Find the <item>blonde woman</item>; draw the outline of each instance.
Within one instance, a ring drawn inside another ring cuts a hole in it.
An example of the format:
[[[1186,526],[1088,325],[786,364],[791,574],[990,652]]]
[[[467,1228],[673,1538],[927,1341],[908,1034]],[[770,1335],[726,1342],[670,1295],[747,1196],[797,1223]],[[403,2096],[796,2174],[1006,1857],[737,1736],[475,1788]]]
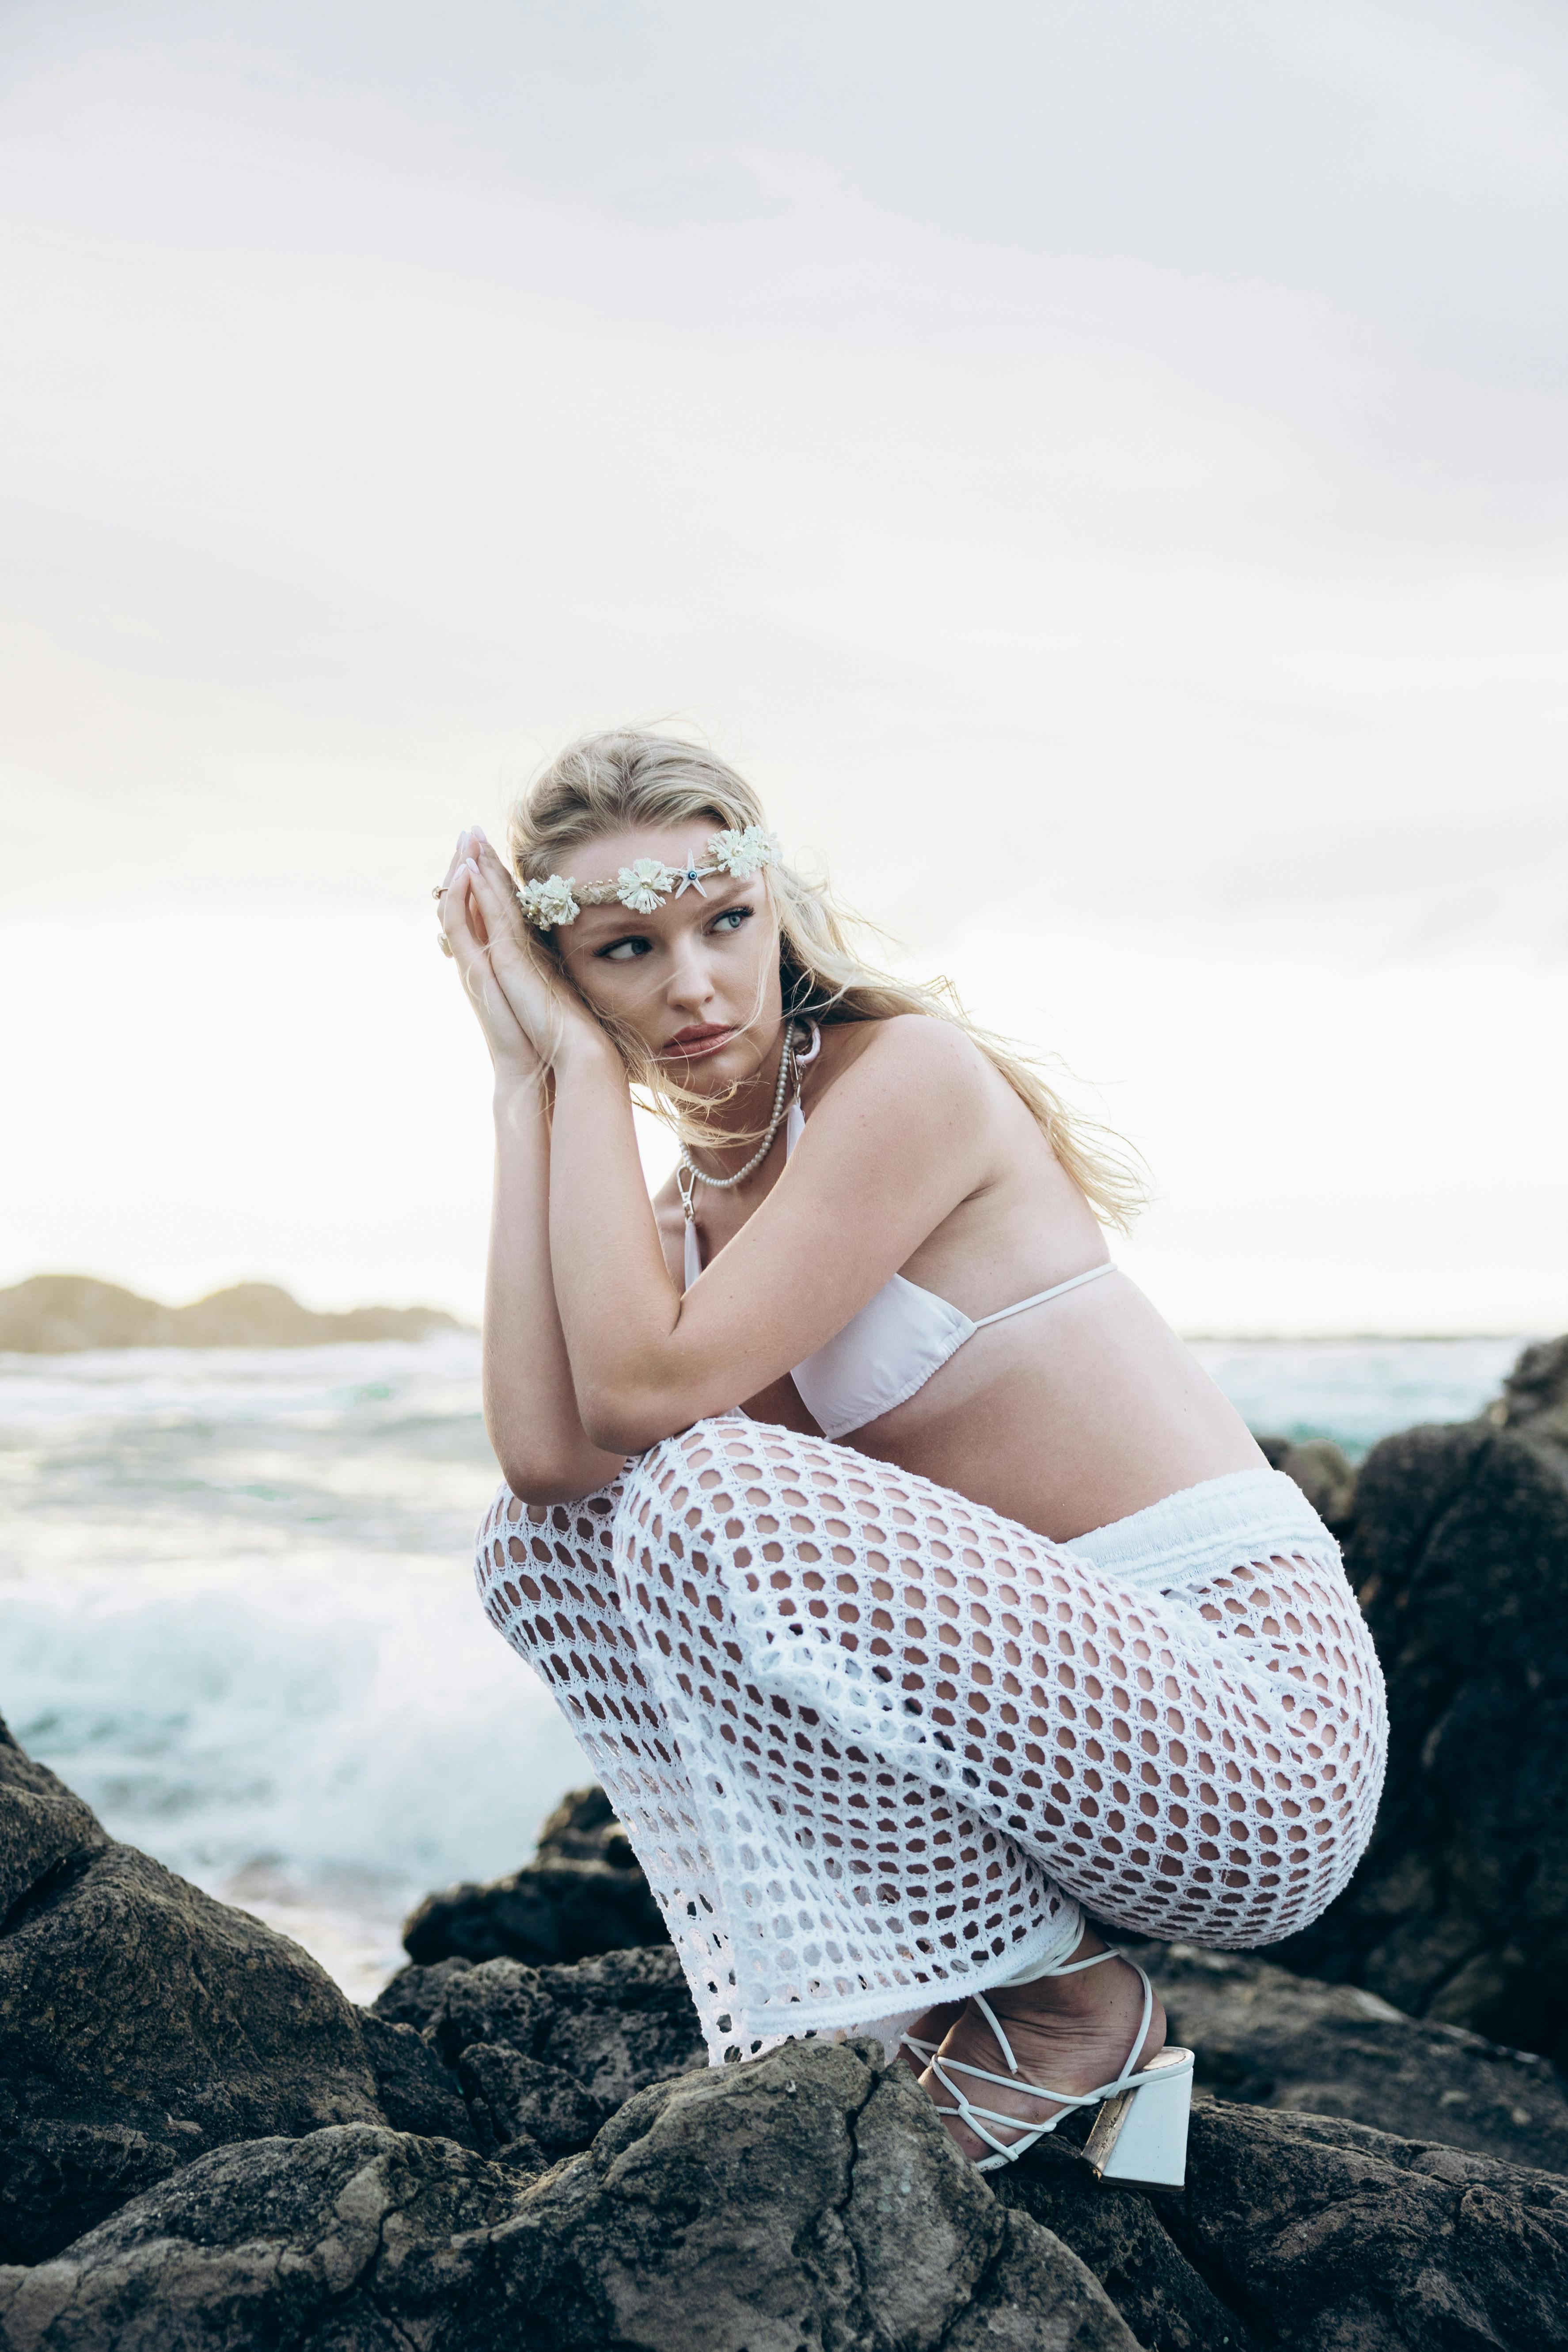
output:
[[[1227,1947],[1261,1946],[1307,1925],[1345,1884],[1368,1838],[1380,1787],[1385,1729],[1379,1670],[1329,1533],[1106,1248],[1136,1197],[1127,1165],[1075,1124],[1030,1064],[970,1024],[946,993],[900,984],[863,964],[828,894],[784,862],[752,789],[710,751],[628,730],[580,740],[556,758],[512,813],[509,866],[478,830],[461,836],[439,898],[442,926],[495,1064],[496,1188],[485,1331],[487,1423],[507,1482],[479,1533],[477,1570],[489,1615],[551,1685],[614,1802],[669,1923],[716,2063],[802,2033],[868,2030],[915,2063],[960,2146],[984,2167],[1012,2160],[1075,2108],[1105,2100],[1088,2146],[1109,2178],[1181,2180],[1192,2057],[1165,2049],[1160,2003],[1088,1921]],[[650,1203],[633,1129],[634,1085],[676,1125],[681,1165]],[[984,830],[964,859],[966,888],[984,868]]]

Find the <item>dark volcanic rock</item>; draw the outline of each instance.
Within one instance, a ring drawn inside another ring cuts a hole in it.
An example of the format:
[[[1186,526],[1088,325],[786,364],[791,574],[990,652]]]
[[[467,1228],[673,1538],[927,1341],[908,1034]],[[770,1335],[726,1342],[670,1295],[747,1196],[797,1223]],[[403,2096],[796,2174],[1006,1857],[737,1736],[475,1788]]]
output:
[[[906,2069],[883,2074],[866,2063],[867,2045],[795,2045],[742,2067],[713,2070],[638,2095],[601,2134],[592,2148],[539,2181],[492,2240],[495,2273],[509,2306],[526,2315],[516,2343],[540,2352],[600,2352],[605,2346],[793,2352],[799,2344],[1000,2352],[1008,2347],[1134,2352],[1134,2341],[1083,2264],[1025,2216],[1006,2214],[956,2152]]]
[[[0,1937],[20,1927],[29,1909],[44,1905],[65,1874],[85,1867],[91,1855],[107,1848],[109,1841],[90,1809],[45,1767],[29,1759],[0,1720]]]
[[[1521,1436],[1485,1423],[1411,1430],[1375,1447],[1360,1472],[1347,1564],[1375,1639],[1388,1683],[1391,1739],[1387,1784],[1375,1834],[1354,1881],[1323,1919],[1271,1955],[1317,1977],[1358,1981],[1407,2012],[1471,2028],[1497,2042],[1568,2061],[1568,1486]]]
[[[486,1885],[466,1884],[426,1897],[405,1925],[404,1945],[413,1961],[428,1966],[455,1956],[477,1961],[505,1957],[536,1965],[574,1961],[600,1952],[666,1943],[667,1930],[646,1879],[602,1790],[593,1787],[569,1794],[543,1825],[534,1859],[513,1874]]]
[[[0,1887],[6,1907],[0,1931],[0,2260],[32,2262],[56,2251],[136,2193],[216,2144],[265,2133],[307,2133],[329,2123],[382,2120],[356,2011],[300,1948],[248,1916],[216,1902],[140,1853],[109,1840],[89,1810],[44,1769],[29,1761],[0,1726]]]
[[[1568,2181],[1452,2148],[1399,2139],[1341,2120],[1283,2115],[1216,2102],[1194,2110],[1192,2167],[1186,2194],[1169,2200],[1176,2241],[1264,2342],[1311,2352],[1447,2352],[1454,2347],[1544,2347],[1568,2343]]]
[[[1270,1466],[1290,1476],[1334,1534],[1342,1536],[1352,1518],[1357,1471],[1339,1445],[1327,1439],[1293,1440],[1280,1436],[1259,1435],[1257,1441]]]
[[[1068,2243],[1100,2282],[1145,2352],[1258,2352],[1253,2335],[1177,2245],[1151,2197],[1142,2192],[1106,2189],[1095,2183],[1070,2142],[1052,2136],[1020,2166],[988,2177],[999,2200],[1011,2209],[1026,2212]]]
[[[1258,1957],[1219,1954],[1187,1946],[1130,1946],[1155,1979],[1166,2008],[1170,2038],[1196,2051],[1198,2084],[1231,2100],[1352,2119],[1415,2139],[1437,2141],[1568,2175],[1568,2086],[1544,2057],[1500,2046],[1460,2028],[1410,2018],[1360,1987],[1300,1979]]]
[[[394,2129],[430,2137],[447,2137],[471,2147],[479,2145],[456,2072],[447,2065],[437,2048],[412,2026],[362,2011],[359,2019],[382,2115]]]
[[[409,1968],[394,1978],[374,2004],[374,2015],[416,2027],[447,2064],[457,2065],[475,2045],[504,2046],[568,2074],[607,2111],[649,2084],[707,2064],[699,2021],[676,1954],[667,1944],[660,1948],[611,1953],[569,1967],[531,1969],[513,1960],[497,1960],[476,1966],[453,1959],[432,1969]]]
[[[359,2127],[253,2143],[205,2157],[39,2269],[0,2271],[0,2352],[183,2352],[262,2345],[282,2352],[795,2352],[799,2346],[908,2352],[1139,2352],[1136,2341],[1085,2264],[1027,2214],[1002,2208],[956,2152],[907,2072],[881,2074],[857,2044],[800,2046],[639,2094],[584,2153],[529,2183],[452,2145]]]
[[[324,2129],[299,2140],[262,2138],[212,2153],[147,2193],[52,2261],[31,2270],[0,2270],[0,2352],[195,2352],[195,2347],[311,2347],[311,2352],[400,2352],[494,2344],[496,2337],[464,2332],[463,2308],[488,2261],[487,2228],[513,2210],[519,2186],[509,2175],[446,2139],[420,2139],[361,2126]]]
[[[1066,2150],[1047,2145],[1014,2171],[993,2176],[1000,2198],[1047,2223],[1101,2276],[1147,2352],[1192,2352],[1223,2345],[1279,2347],[1282,2352],[1460,2352],[1460,2347],[1535,2352],[1568,2342],[1568,2181],[1490,2158],[1375,2132],[1351,2122],[1202,2100],[1194,2107],[1187,2190],[1178,2194],[1099,2189]]]
[[[1568,1477],[1568,1335],[1526,1348],[1504,1381],[1502,1398],[1489,1410],[1489,1417],[1531,1444],[1560,1475]]]
[[[475,2043],[462,2054],[458,2071],[465,2096],[486,2149],[494,2152],[519,2139],[555,2156],[585,2148],[616,2108],[584,2088],[573,2074],[503,2044]]]

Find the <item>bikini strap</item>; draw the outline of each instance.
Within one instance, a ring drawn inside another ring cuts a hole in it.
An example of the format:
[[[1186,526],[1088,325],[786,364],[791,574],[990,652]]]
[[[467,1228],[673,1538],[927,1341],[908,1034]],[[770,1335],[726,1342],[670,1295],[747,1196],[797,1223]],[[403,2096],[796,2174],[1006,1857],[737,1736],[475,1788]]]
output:
[[[973,1328],[978,1329],[1001,1321],[1067,1293],[1100,1276],[1117,1270],[1112,1261],[1107,1260],[1079,1275],[1038,1294],[1034,1295],[985,1317],[973,1319]]]

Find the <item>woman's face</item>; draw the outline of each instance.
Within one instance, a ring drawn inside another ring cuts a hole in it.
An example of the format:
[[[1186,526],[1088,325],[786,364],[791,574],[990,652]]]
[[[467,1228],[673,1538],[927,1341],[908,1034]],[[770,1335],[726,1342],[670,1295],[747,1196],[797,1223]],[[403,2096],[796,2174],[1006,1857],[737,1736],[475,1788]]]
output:
[[[669,1076],[689,1092],[720,1096],[772,1059],[783,1017],[776,925],[762,872],[742,883],[720,873],[663,899],[653,914],[635,914],[618,903],[583,908],[575,920],[554,933],[555,944],[568,972],[591,1007],[627,1024]],[[701,864],[707,837],[719,827],[718,819],[699,818],[683,827],[620,833],[577,845],[570,856],[571,870],[581,884],[614,879],[619,868],[641,858],[653,858],[679,870],[691,858]]]

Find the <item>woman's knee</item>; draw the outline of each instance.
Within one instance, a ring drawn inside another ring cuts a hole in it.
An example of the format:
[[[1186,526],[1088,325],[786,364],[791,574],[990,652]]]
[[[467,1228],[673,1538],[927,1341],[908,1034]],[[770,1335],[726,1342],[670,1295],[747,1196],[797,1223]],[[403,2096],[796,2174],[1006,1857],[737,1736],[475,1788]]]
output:
[[[731,1414],[706,1419],[649,1448],[628,1471],[619,1517],[637,1528],[645,1539],[658,1543],[671,1532],[689,1538],[699,1531],[738,1537],[758,1515],[780,1507],[802,1465],[794,1457],[814,1441]]]
[[[544,1604],[556,1610],[585,1602],[601,1611],[613,1586],[612,1550],[616,1493],[614,1487],[596,1492],[570,1504],[529,1505],[503,1484],[477,1531],[474,1567],[480,1600],[492,1622],[510,1635],[519,1612]]]

